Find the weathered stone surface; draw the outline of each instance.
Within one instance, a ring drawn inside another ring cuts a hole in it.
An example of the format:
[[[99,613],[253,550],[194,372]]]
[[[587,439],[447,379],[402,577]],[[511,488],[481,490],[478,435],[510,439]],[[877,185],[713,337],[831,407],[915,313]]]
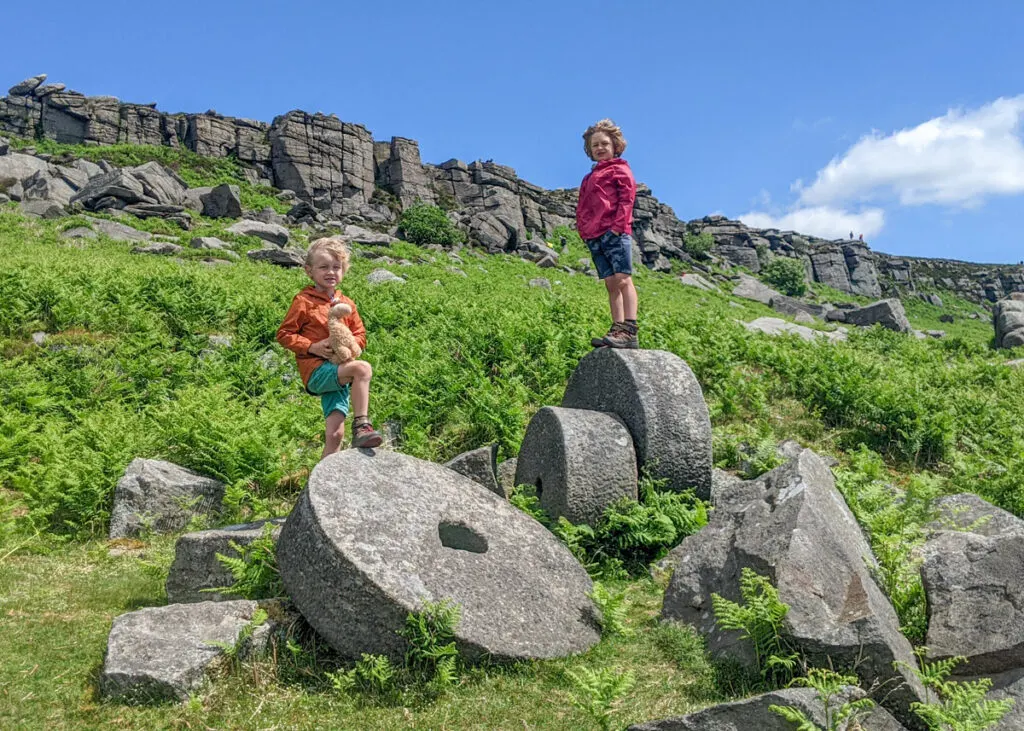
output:
[[[685,273],[677,279],[683,285],[693,287],[707,291],[720,291],[718,287],[700,275],[693,273]]]
[[[44,219],[54,219],[62,217],[66,215],[65,210],[58,204],[52,201],[46,200],[30,200],[19,203],[19,209],[23,214]]]
[[[510,458],[497,465],[497,480],[499,487],[501,496],[508,499],[511,495],[515,486],[515,475],[517,468],[518,458]]]
[[[177,174],[155,161],[152,161],[136,167],[125,170],[142,183],[144,195],[160,205],[178,205],[182,203],[187,185]]]
[[[238,218],[243,214],[240,196],[240,191],[238,185],[221,184],[200,195],[201,210],[203,215],[213,218]],[[285,235],[285,244],[287,241],[287,235]]]
[[[211,601],[225,601],[239,598],[233,595],[208,590],[231,586],[234,580],[229,569],[217,558],[217,553],[235,558],[237,554],[230,545],[246,546],[261,537],[265,524],[274,525],[272,536],[276,541],[285,518],[278,518],[185,534],[178,539],[175,545],[175,558],[170,568],[166,582],[167,599],[169,603],[185,603]]]
[[[112,239],[122,241],[148,241],[152,239],[152,234],[144,231],[140,231],[125,224],[110,220],[87,217],[89,224],[95,231]]]
[[[814,280],[822,283],[844,292],[852,292],[845,255],[839,247],[830,246],[812,250],[809,255],[813,268]]]
[[[779,318],[767,317],[761,317],[749,322],[743,323],[744,327],[751,332],[759,332],[775,336],[793,334],[804,340],[809,341],[819,338],[834,342],[847,340],[847,334],[844,330],[826,331],[815,330],[805,326],[788,322]]]
[[[860,528],[836,487],[827,464],[810,450],[803,450],[796,458],[753,481],[745,482],[719,494],[707,526],[674,549],[665,562],[676,569],[665,594],[662,619],[688,622],[708,637],[708,650],[714,657],[731,657],[750,664],[753,650],[737,631],[723,631],[716,626],[710,598],[713,592],[733,601],[740,601],[739,578],[744,567],[766,576],[779,591],[780,600],[789,605],[782,636],[814,666],[849,669],[860,677],[863,688],[877,687],[876,699],[904,723],[913,718],[908,704],[921,699],[924,690],[908,668],[916,665],[911,646],[900,632],[897,615],[870,573],[875,560]]]
[[[898,299],[893,298],[879,301],[865,307],[847,310],[845,323],[867,327],[877,323],[888,329],[898,332],[909,333],[912,328],[906,316],[902,303]]]
[[[407,281],[403,278],[385,269],[376,269],[367,275],[367,282],[372,285],[376,285],[388,283],[403,284]]]
[[[969,661],[961,670],[973,674],[992,674],[1024,666],[1024,522],[973,496],[957,496],[940,503],[940,524],[950,524],[958,530],[940,530],[928,539],[923,548],[922,578],[928,602],[929,620],[926,644],[932,657],[943,658],[962,655]]]
[[[115,618],[109,635],[106,654],[99,682],[100,694],[106,698],[120,702],[145,703],[166,700],[186,700],[191,693],[202,688],[208,670],[215,661],[224,655],[224,649],[215,643],[234,644],[258,607],[256,601],[236,601],[181,604],[138,610]],[[268,625],[255,631],[241,654],[264,648],[270,635]]]
[[[159,533],[172,532],[185,527],[193,516],[219,514],[225,486],[220,482],[165,461],[136,458],[129,465],[115,489],[110,522],[110,538],[131,537],[147,531]]]
[[[26,79],[11,87],[8,91],[9,96],[28,96],[47,79],[47,74],[42,74]]]
[[[528,284],[531,287],[539,288],[549,290],[552,288],[550,280],[546,278],[540,277],[542,278],[536,278],[529,280]]]
[[[842,245],[846,266],[849,272],[849,278],[852,292],[863,296],[877,298],[882,294],[874,261],[874,257],[866,245],[855,242]]]
[[[1024,301],[1011,298],[998,302],[993,311],[993,322],[995,330],[995,337],[996,347],[1003,348],[1020,347],[1024,342]]]
[[[710,419],[700,386],[688,365],[676,355],[665,351],[600,348],[593,351],[582,359],[571,376],[561,405],[567,408],[592,410],[612,413],[620,417],[631,433],[636,448],[638,468],[647,469],[653,478],[667,480],[666,489],[677,491],[692,487],[699,498],[706,499],[711,491],[711,432]]]
[[[124,170],[115,170],[89,180],[87,184],[71,198],[71,203],[79,203],[88,210],[100,210],[104,208],[114,207],[119,208],[131,203],[146,202],[157,202],[152,198],[146,196],[142,182]]]
[[[208,237],[196,237],[191,240],[189,246],[192,248],[208,250],[223,250],[230,249],[230,245],[216,237]]]
[[[350,224],[343,229],[343,236],[354,243],[371,246],[387,246],[399,240],[398,239],[383,232],[372,231],[356,225]]]
[[[419,201],[430,204],[435,202],[436,195],[424,170],[421,162],[418,144],[415,140],[399,137],[392,137],[388,150],[387,159],[380,164],[377,177],[378,183],[397,197],[405,208]]]
[[[794,316],[804,312],[814,318],[823,318],[827,312],[831,307],[805,302],[796,298],[790,297],[783,295],[776,295],[771,298],[770,305],[772,309],[783,314]]]
[[[733,702],[716,705],[692,714],[628,726],[628,731],[792,731],[795,725],[769,709],[771,705],[797,708],[819,728],[833,728],[828,726],[823,705],[813,688],[790,688],[770,692]],[[905,731],[905,727],[883,709],[876,706],[866,713],[856,718],[857,726],[852,718],[835,727],[835,731]],[[864,692],[859,688],[847,687],[831,699],[833,712],[846,702],[864,697]]]
[[[305,251],[295,248],[283,248],[270,247],[266,248],[247,251],[246,254],[249,259],[253,261],[260,261],[288,268],[303,267],[305,263]]]
[[[470,479],[494,493],[502,497],[506,497],[497,481],[497,465],[496,460],[498,445],[494,444],[462,453],[444,464],[444,466]]]
[[[409,612],[422,608],[422,602],[449,599],[461,607],[461,620],[456,632],[456,646],[471,661],[487,654],[497,661],[557,657],[586,650],[599,640],[588,593],[593,585],[583,568],[551,532],[503,500],[452,470],[395,452],[350,449],[328,457],[314,468],[308,484],[284,526],[278,545],[278,563],[287,592],[307,620],[329,644],[345,656],[375,653],[401,658],[406,643],[395,634]]]
[[[154,242],[145,245],[134,247],[131,253],[140,254],[146,254],[164,256],[172,256],[180,254],[183,250],[181,246],[167,242]]]
[[[80,226],[61,232],[60,236],[64,239],[74,239],[78,238],[93,239],[97,238],[97,233],[88,227]]]
[[[635,451],[630,433],[620,418],[612,414],[592,410],[543,407],[534,416],[527,428],[519,453],[514,483],[534,485],[542,506],[554,520],[563,516],[572,523],[594,525],[609,505],[622,498],[637,499],[637,471]]]
[[[49,167],[48,163],[33,156],[14,152],[0,156],[0,192],[8,191],[17,183],[22,183],[38,172],[46,173]]]
[[[237,222],[225,230],[236,235],[253,236],[280,247],[286,246],[289,239],[289,232],[287,228],[278,224],[267,223],[247,219]]]
[[[733,290],[732,294],[735,296],[760,302],[766,305],[770,304],[773,297],[781,296],[780,294],[755,278],[744,274],[740,274],[740,283]]]

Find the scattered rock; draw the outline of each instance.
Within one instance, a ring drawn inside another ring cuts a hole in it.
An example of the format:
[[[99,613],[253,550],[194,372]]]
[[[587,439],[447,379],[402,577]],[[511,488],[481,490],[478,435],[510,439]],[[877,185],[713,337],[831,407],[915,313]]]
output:
[[[97,232],[114,240],[123,241],[148,241],[152,239],[152,234],[144,231],[140,231],[122,223],[99,218],[87,217],[90,226]]]
[[[267,223],[247,219],[237,222],[225,230],[236,235],[253,236],[283,248],[288,242],[289,238],[288,229],[278,224]]]
[[[93,239],[97,238],[97,233],[88,227],[80,226],[61,232],[60,236],[64,239],[74,239],[78,238]]]
[[[376,269],[366,276],[367,282],[372,285],[377,285],[387,283],[391,283],[404,284],[407,280],[385,269]]]
[[[760,302],[766,305],[770,305],[772,298],[781,296],[781,294],[767,286],[755,278],[745,274],[739,274],[740,282],[733,290],[732,294],[735,296]]]
[[[907,318],[902,304],[899,299],[892,298],[879,301],[865,307],[847,310],[845,322],[858,326],[869,327],[874,324],[879,324],[886,328],[897,332],[910,333],[912,328]]]
[[[794,324],[778,318],[768,317],[762,317],[749,322],[742,323],[746,329],[752,332],[760,332],[770,335],[796,335],[806,341],[811,341],[817,338],[822,338],[834,342],[847,341],[847,333],[842,328],[832,332],[815,330],[802,325]]]
[[[508,499],[511,495],[515,486],[515,476],[518,462],[518,458],[510,458],[500,463],[497,468],[497,480],[502,497]]]
[[[288,268],[295,267],[303,267],[305,264],[305,250],[291,248],[281,249],[271,247],[262,249],[248,251],[246,254],[251,261],[261,261]]]
[[[537,411],[527,428],[518,457],[514,483],[535,485],[541,505],[554,520],[563,516],[572,523],[594,525],[608,506],[622,498],[637,499],[637,471],[635,451],[630,433],[621,419],[612,414],[592,410],[544,407]]]
[[[535,278],[530,280],[529,281],[529,286],[548,290],[552,290],[551,282],[546,278]]]
[[[29,201],[22,201],[19,205],[19,209],[23,214],[34,217],[51,220],[66,216],[65,210],[58,204],[48,200],[31,200]]]
[[[685,273],[677,279],[683,285],[693,287],[707,291],[711,291],[720,292],[719,288],[699,274],[691,273]]]
[[[238,185],[221,184],[200,195],[199,199],[203,215],[212,218],[240,218],[243,212]],[[283,246],[288,240],[287,230],[284,236],[284,243],[278,244]],[[278,238],[280,238],[280,232],[278,232]],[[265,236],[259,236],[267,240]]]
[[[34,344],[38,346],[43,346],[49,337],[48,333],[42,331],[39,331],[32,333],[31,338]]]
[[[28,96],[47,79],[47,74],[41,74],[34,77],[29,78],[11,87],[8,91],[8,96]]]
[[[354,243],[370,246],[388,246],[399,240],[386,233],[371,231],[359,226],[350,224],[346,226],[343,231],[343,236]]]
[[[1024,345],[1024,301],[1010,298],[1002,300],[996,304],[993,314],[993,322],[995,330],[995,338],[996,346],[1000,348],[1012,348]]]
[[[110,521],[109,538],[134,537],[148,531],[159,533],[173,532],[184,528],[193,516],[206,516],[219,513],[225,486],[220,482],[165,461],[136,458],[129,465],[115,489]]]
[[[802,324],[814,324],[816,321],[814,317],[806,312],[801,311],[797,313],[794,317],[795,322]]]
[[[166,242],[155,242],[140,246],[134,247],[131,253],[142,254],[148,254],[164,256],[173,256],[179,254],[183,251],[183,247]]]
[[[582,566],[548,530],[500,498],[450,469],[395,452],[350,449],[326,458],[317,465],[283,529],[277,548],[279,570],[290,598],[317,632],[343,656],[358,657],[365,652],[402,658],[407,643],[394,632],[403,626],[408,612],[420,610],[424,601],[451,600],[462,608],[455,640],[460,652],[471,661],[487,655],[497,661],[559,657],[583,651],[599,640],[591,602],[586,596],[593,586]]]
[[[189,244],[190,248],[209,250],[230,250],[230,244],[219,239],[220,238],[206,236],[208,237],[196,237],[191,240]]]
[[[498,448],[498,444],[494,444],[463,453],[443,465],[448,468],[467,477],[501,497],[506,497],[499,486],[497,480],[496,456]]]

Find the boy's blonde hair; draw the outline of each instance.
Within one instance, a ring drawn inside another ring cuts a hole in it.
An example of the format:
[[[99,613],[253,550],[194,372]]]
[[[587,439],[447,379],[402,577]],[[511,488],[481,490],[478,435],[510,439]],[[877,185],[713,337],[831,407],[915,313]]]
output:
[[[583,136],[585,152],[590,159],[593,159],[590,148],[590,139],[595,133],[602,132],[608,135],[611,139],[613,146],[613,150],[615,157],[620,157],[626,148],[627,143],[622,133],[621,128],[610,119],[605,118],[588,127]]]
[[[342,274],[347,273],[350,265],[350,255],[348,245],[343,239],[336,237],[324,237],[316,240],[310,245],[306,253],[305,260],[305,265],[310,266],[315,255],[321,252],[325,252],[341,263],[342,267]]]

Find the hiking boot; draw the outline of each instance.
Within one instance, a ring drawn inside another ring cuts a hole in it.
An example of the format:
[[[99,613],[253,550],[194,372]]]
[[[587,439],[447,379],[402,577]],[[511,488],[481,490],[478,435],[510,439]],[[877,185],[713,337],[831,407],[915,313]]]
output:
[[[620,324],[605,336],[604,340],[607,347],[623,349],[638,349],[637,326],[626,323]]]
[[[354,448],[373,448],[378,447],[382,444],[383,440],[382,436],[374,429],[371,423],[367,421],[354,426],[351,447]]]
[[[608,337],[616,333],[624,324],[613,322],[608,332],[605,336],[592,338],[591,343],[593,348],[607,347],[609,346]]]

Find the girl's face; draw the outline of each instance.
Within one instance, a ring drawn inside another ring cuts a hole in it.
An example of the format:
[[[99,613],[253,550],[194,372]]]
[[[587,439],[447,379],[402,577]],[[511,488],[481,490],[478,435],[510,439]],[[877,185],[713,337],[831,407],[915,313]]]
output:
[[[593,159],[598,162],[614,158],[614,145],[611,136],[604,132],[595,132],[590,138],[589,143],[592,160]]]
[[[317,290],[326,293],[333,292],[334,288],[340,283],[343,277],[343,263],[327,252],[320,251],[313,255],[312,261],[305,268],[307,275],[312,279]]]

